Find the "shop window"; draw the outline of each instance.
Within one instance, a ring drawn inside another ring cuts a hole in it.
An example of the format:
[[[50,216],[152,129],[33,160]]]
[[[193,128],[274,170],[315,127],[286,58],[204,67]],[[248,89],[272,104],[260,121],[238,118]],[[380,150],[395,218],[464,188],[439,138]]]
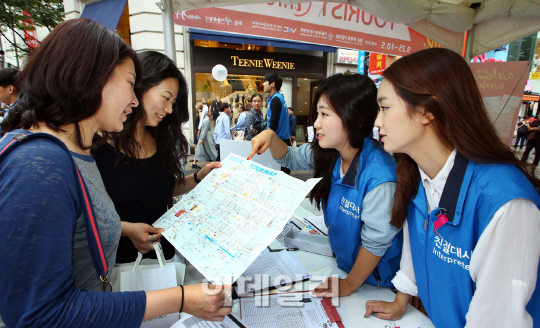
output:
[[[263,91],[263,82],[264,75],[247,75],[229,74],[226,80],[221,83],[213,78],[211,73],[195,73],[195,91],[196,102],[206,102],[210,107],[213,101],[231,103],[233,118],[233,122],[237,120],[238,115],[237,106],[242,103],[246,106],[251,100],[251,96],[256,93],[262,94],[263,99],[263,104],[262,113],[266,118],[267,110],[267,106],[269,95]],[[288,105],[292,103],[292,78],[288,77],[283,77],[283,82],[281,90]]]
[[[304,126],[310,126],[314,124],[309,123],[309,114],[312,106],[315,93],[318,87],[322,81],[321,79],[299,78],[297,80],[297,100],[295,109],[294,114],[297,120],[296,135],[297,140],[301,142],[306,141],[305,138],[306,129],[304,129]]]

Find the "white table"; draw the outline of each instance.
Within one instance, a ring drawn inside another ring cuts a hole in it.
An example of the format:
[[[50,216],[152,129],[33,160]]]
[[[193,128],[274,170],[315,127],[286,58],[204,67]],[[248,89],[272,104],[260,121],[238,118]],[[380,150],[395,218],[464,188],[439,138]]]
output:
[[[390,290],[386,288],[379,288],[375,286],[364,284],[349,297],[336,298],[332,300],[335,305],[345,327],[348,328],[358,327],[363,328],[383,328],[390,322],[371,316],[364,319],[365,309],[365,303],[369,300],[374,300],[393,301],[396,295]],[[329,257],[302,251],[290,251],[300,262],[314,278],[319,278],[319,280],[312,280],[296,284],[295,287],[298,290],[312,290],[321,283],[321,280],[332,275],[337,275],[341,278],[346,278],[347,273],[341,269],[337,268],[336,259]],[[429,318],[415,308],[409,305],[403,316],[400,320],[395,321],[396,326],[405,327],[415,325],[419,325],[423,328],[435,328]],[[184,283],[187,284],[199,283],[205,279],[191,264],[186,270]],[[308,199],[305,199],[300,206],[312,213],[315,216],[323,214],[318,211],[310,204]],[[239,307],[238,300],[233,302],[233,313],[238,315],[239,311]]]

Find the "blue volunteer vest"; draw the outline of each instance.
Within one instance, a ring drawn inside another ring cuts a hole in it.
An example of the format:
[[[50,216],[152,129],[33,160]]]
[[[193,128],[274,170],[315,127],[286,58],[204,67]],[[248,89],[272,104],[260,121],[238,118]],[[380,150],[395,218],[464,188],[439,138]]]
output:
[[[540,209],[540,197],[535,189],[522,172],[513,165],[499,164],[481,164],[468,160],[458,153],[446,183],[438,208],[428,214],[428,205],[423,185],[420,181],[417,195],[410,204],[408,211],[408,221],[413,264],[419,295],[428,314],[437,328],[463,328],[466,323],[465,317],[476,288],[469,271],[471,255],[480,237],[497,210],[510,200],[520,198],[530,199]],[[540,289],[537,286],[527,306],[527,311],[532,315],[535,328],[540,326]],[[449,221],[441,225],[438,216],[442,211],[447,217]],[[434,224],[439,227],[435,233]],[[492,309],[496,311],[508,309]]]
[[[276,97],[280,100],[282,106],[279,119],[279,123],[278,128],[275,132],[281,140],[285,140],[290,138],[288,109],[284,98],[281,92],[277,91],[269,98],[267,108],[267,130],[270,126],[271,117],[272,115],[270,105],[272,100]]]
[[[363,149],[359,150],[344,177],[340,179],[341,156],[336,163],[332,175],[332,184],[327,204],[323,204],[324,219],[328,228],[331,245],[336,257],[338,268],[350,273],[362,244],[361,235],[362,222],[361,215],[362,203],[365,195],[382,183],[396,181],[396,164],[392,157],[375,145],[371,137],[367,137],[364,141]],[[378,264],[374,272],[366,279],[366,283],[388,287],[393,287],[391,281],[399,269],[402,244],[402,231],[399,231],[392,243]],[[355,171],[356,163],[358,163],[358,169]]]

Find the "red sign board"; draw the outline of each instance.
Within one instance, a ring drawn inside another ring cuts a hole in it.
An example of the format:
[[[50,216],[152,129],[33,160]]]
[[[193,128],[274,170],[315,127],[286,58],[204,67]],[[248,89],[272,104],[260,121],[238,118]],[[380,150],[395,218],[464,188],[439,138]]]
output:
[[[29,17],[27,19],[22,22],[25,27],[25,28],[29,28],[32,30],[24,30],[25,43],[27,44],[28,48],[33,49],[37,47],[37,43],[34,25],[31,14],[25,11],[23,11],[23,16]]]
[[[173,17],[176,24],[189,27],[248,35],[259,36],[346,48],[402,56],[431,47],[440,47],[437,43],[418,33],[405,25],[386,22],[354,6],[336,3],[315,2],[290,5],[279,3],[271,3],[231,6],[224,8],[206,8],[175,12]]]
[[[386,66],[386,55],[377,53],[372,53],[370,54],[369,67],[369,73],[373,75],[380,74],[385,70]]]

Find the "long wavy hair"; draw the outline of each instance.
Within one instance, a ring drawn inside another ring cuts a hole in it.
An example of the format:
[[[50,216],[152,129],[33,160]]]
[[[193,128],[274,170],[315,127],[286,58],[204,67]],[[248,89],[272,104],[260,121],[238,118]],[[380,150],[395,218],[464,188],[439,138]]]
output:
[[[185,79],[172,60],[165,55],[154,51],[145,51],[138,54],[142,65],[142,95],[168,78],[178,79],[179,87],[177,98],[172,113],[165,116],[161,122],[155,127],[144,127],[152,136],[156,142],[157,150],[169,174],[177,178],[184,178],[182,162],[186,160],[189,147],[188,142],[181,129],[183,123],[189,121],[188,98],[188,87]],[[135,135],[138,124],[146,121],[147,117],[142,96],[139,105],[128,117],[121,132],[115,133],[103,133],[104,140],[112,140],[116,148],[122,151],[132,159],[138,158],[140,145],[135,139]]]
[[[83,144],[81,133],[78,122],[91,117],[100,109],[102,100],[102,90],[117,66],[129,57],[133,60],[136,73],[136,95],[140,100],[141,65],[136,53],[115,33],[103,26],[90,20],[81,18],[64,21],[56,27],[31,54],[27,63],[17,79],[18,105],[12,109],[2,125],[2,134],[18,128],[28,129],[43,121],[53,131],[60,131],[62,126],[74,123],[76,140],[81,149],[87,149],[91,146]]]
[[[396,93],[407,105],[408,115],[412,117],[418,111],[429,111],[435,118],[430,122],[431,126],[443,144],[455,149],[465,157],[479,163],[503,163],[515,165],[538,190],[540,183],[526,168],[526,164],[518,160],[510,148],[501,142],[486,110],[476,81],[469,67],[462,57],[448,49],[432,48],[409,55],[399,59],[383,72],[384,79],[392,84]],[[408,154],[396,154],[397,162],[397,183],[392,212],[391,224],[401,228],[408,214],[408,206],[418,189],[420,181],[418,166]]]
[[[359,149],[363,146],[364,141],[372,132],[379,108],[377,101],[377,89],[373,81],[367,76],[356,74],[345,74],[339,73],[326,78],[321,84],[315,94],[313,104],[310,113],[310,121],[314,123],[317,119],[317,104],[320,98],[324,95],[334,112],[338,115],[347,134],[351,147]],[[318,208],[321,208],[322,203],[326,204],[330,192],[333,169],[340,153],[335,149],[325,149],[320,147],[318,140],[315,138],[311,146],[313,150],[314,177],[322,177],[321,181],[315,186],[310,195],[311,203],[315,202]]]

